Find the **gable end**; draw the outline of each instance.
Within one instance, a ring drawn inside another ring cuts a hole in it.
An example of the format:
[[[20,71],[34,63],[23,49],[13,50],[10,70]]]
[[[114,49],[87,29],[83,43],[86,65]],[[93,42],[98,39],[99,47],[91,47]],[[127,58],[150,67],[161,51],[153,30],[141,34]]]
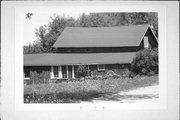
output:
[[[147,37],[148,39],[148,43],[150,48],[154,48],[158,47],[158,42],[157,38],[154,33],[150,27],[148,27],[144,35],[143,36],[139,45],[139,49],[144,49],[145,48],[144,43],[146,43],[146,41],[144,41],[144,38]]]

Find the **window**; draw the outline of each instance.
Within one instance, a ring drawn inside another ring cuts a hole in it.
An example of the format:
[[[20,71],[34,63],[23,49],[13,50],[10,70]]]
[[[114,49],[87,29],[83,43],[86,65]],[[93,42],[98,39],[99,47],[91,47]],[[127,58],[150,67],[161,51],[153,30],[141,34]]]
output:
[[[145,36],[144,39],[144,48],[149,48],[149,45],[148,36]]]
[[[97,67],[99,72],[100,71],[104,71],[105,70],[105,66],[103,65],[99,65]]]
[[[28,69],[24,69],[24,77],[26,78],[30,78],[30,70]]]
[[[58,72],[58,66],[53,66],[53,70],[54,78],[58,78],[59,77]]]
[[[67,74],[68,70],[67,72],[67,66],[62,66],[62,78],[67,78]]]

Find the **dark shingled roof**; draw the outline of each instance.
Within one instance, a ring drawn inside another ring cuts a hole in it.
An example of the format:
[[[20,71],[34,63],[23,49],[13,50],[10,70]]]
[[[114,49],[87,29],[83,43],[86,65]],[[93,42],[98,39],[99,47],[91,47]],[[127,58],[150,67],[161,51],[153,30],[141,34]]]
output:
[[[150,26],[147,24],[143,25],[134,25],[130,26],[112,27],[66,27],[62,33],[53,46],[54,47],[108,47],[135,46],[139,46],[140,43],[145,33]]]
[[[121,63],[119,64],[127,63],[131,63],[133,59],[135,56],[136,52],[128,52],[126,53],[102,53],[84,54],[52,54],[54,53],[46,54],[28,54],[24,55],[24,66],[42,66],[61,65],[71,65],[88,64],[112,64]]]

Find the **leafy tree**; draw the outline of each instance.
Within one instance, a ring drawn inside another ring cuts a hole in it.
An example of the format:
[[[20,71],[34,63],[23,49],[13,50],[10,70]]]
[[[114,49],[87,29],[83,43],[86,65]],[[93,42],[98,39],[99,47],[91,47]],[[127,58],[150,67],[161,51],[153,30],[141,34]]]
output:
[[[38,42],[33,43],[35,44],[28,44],[30,45],[23,46],[24,51],[22,52],[25,54],[32,54],[39,53],[43,53],[43,49],[40,43]]]
[[[53,16],[55,17],[51,17],[51,20],[48,25],[40,26],[38,30],[37,28],[35,33],[37,37],[40,42],[43,49],[41,50],[45,53],[51,52],[53,51],[52,47],[55,42],[57,39],[61,34],[65,27],[70,26],[72,27],[75,26],[75,20],[72,18],[68,18],[57,16]]]
[[[26,19],[31,19],[31,18],[33,14],[34,13],[27,13],[26,15]]]
[[[146,49],[139,51],[136,55],[136,56],[131,64],[132,71],[131,69],[131,71],[136,74],[145,75],[149,75],[158,74],[158,48],[153,48],[155,49]]]
[[[84,13],[78,18],[78,19],[76,23],[77,23],[76,26],[87,27],[91,26],[90,25],[90,21],[89,16]]]

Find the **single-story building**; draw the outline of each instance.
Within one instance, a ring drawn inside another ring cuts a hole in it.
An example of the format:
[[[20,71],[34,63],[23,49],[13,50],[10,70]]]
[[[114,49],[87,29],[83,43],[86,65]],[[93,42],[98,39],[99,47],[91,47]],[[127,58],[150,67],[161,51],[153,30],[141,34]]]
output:
[[[54,53],[34,54],[24,54],[24,77],[28,79],[30,76],[30,71],[35,71],[39,73],[43,71],[50,71],[50,79],[68,79],[75,78],[76,74],[77,67],[80,65],[86,65],[88,69],[88,75],[92,75],[91,71],[95,70],[101,72],[107,70],[129,68],[132,61],[135,56],[137,51],[144,49],[153,48],[158,47],[158,40],[153,31],[150,25],[145,24],[145,25],[122,26],[118,27],[66,27],[53,46],[56,50]]]

